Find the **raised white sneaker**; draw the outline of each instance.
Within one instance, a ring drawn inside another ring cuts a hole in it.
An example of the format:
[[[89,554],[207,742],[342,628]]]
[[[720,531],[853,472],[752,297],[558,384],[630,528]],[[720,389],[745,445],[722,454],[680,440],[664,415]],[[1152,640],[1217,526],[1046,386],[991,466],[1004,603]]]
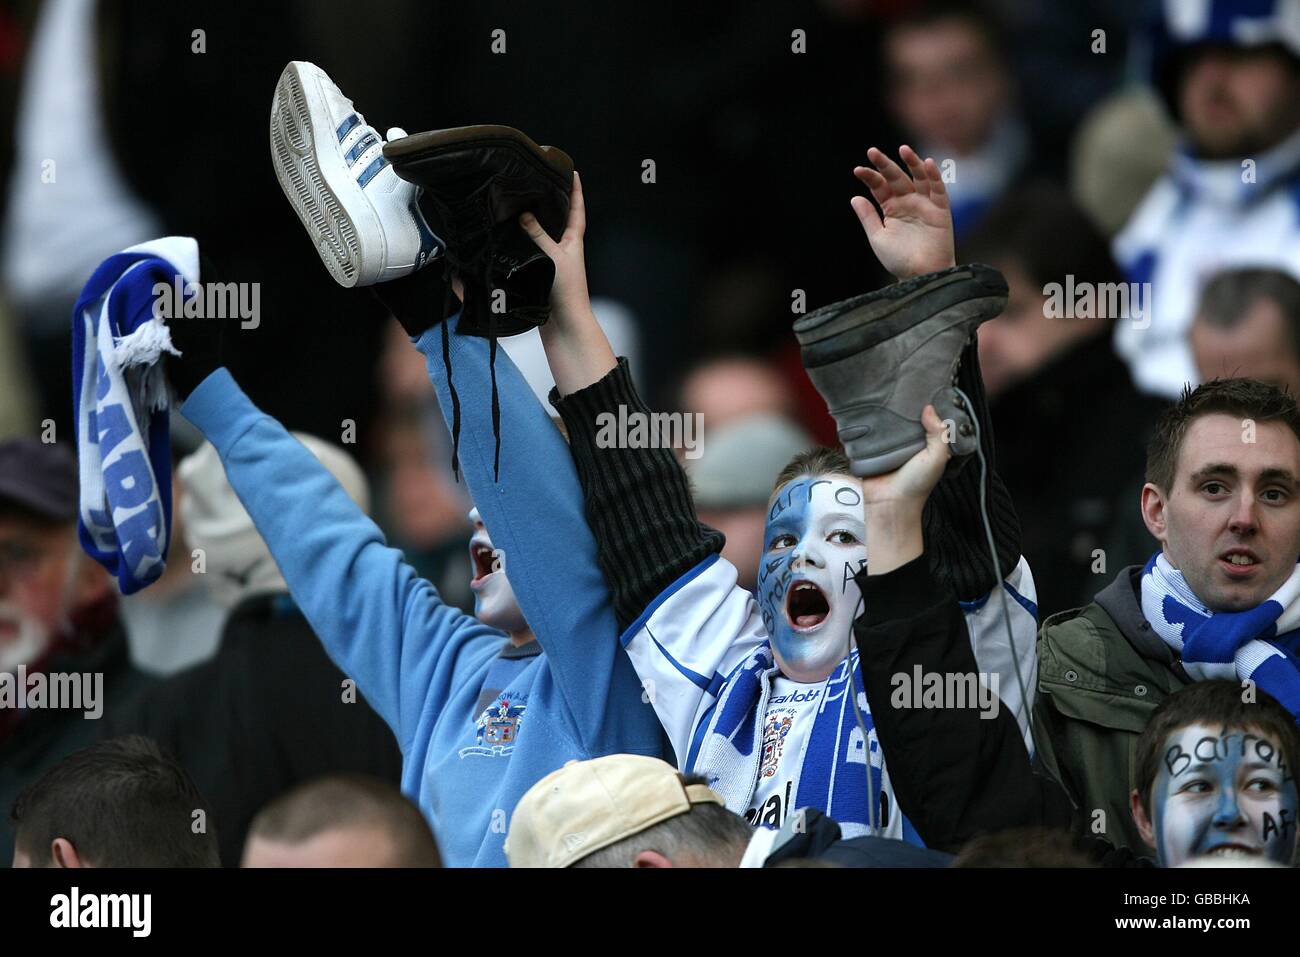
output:
[[[316,246],[323,263],[338,283],[346,287],[363,286],[394,279],[415,271],[441,255],[446,245],[430,230],[417,205],[418,187],[399,178],[382,154],[384,141],[323,71],[307,61],[289,62],[277,84],[269,118],[272,160],[279,183]]]

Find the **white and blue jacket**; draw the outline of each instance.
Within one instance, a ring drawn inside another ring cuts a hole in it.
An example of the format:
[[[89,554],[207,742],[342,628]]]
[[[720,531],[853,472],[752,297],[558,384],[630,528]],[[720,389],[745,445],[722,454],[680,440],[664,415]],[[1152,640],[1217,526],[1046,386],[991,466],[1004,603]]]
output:
[[[1136,385],[1144,392],[1177,399],[1185,383],[1197,384],[1199,380],[1187,337],[1205,284],[1220,270],[1249,266],[1277,268],[1300,278],[1300,135],[1299,131],[1277,146],[1254,157],[1216,161],[1196,160],[1185,147],[1176,152],[1168,171],[1156,182],[1114,241],[1114,254],[1130,281],[1129,302],[1135,294],[1142,296],[1142,315],[1130,307],[1130,315],[1116,317],[1115,348],[1129,365]]]
[[[716,554],[702,562],[661,593],[622,635],[622,641],[684,770],[705,775],[733,811],[744,813],[756,791],[760,767],[762,726],[773,681],[778,672],[758,606],[750,592],[738,586],[735,566]],[[888,810],[896,806],[884,757],[877,742],[855,649],[828,679],[805,755],[793,808],[814,807],[839,822],[846,838],[871,832],[866,767],[870,760],[872,798],[888,815],[875,814],[880,835],[922,843],[901,815]],[[1002,702],[1016,714],[1028,746],[1028,724],[1036,681],[1036,593],[1028,564],[1023,558],[1005,581],[1016,655],[1029,700],[1022,703],[1000,599],[988,597],[961,603],[979,671],[998,677]],[[855,694],[868,733],[865,742],[847,695]]]

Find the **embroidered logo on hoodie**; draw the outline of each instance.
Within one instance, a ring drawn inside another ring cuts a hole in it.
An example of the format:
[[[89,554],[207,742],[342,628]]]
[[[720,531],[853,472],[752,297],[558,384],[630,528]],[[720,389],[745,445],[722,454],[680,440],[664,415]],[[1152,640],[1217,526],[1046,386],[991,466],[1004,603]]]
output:
[[[513,751],[514,743],[521,729],[527,703],[520,697],[513,698],[508,694],[502,694],[493,704],[486,708],[476,723],[476,733],[477,745],[460,749],[459,755],[462,759],[468,756],[509,756]]]

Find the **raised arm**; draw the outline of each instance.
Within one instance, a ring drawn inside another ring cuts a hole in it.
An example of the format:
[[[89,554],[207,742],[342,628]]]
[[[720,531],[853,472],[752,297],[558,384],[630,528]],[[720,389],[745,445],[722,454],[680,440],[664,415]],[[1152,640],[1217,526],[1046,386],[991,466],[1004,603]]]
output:
[[[614,429],[618,422],[655,421],[633,386],[626,361],[617,362],[589,306],[583,255],[585,215],[580,182],[575,174],[570,220],[559,243],[552,241],[529,215],[520,224],[556,264],[551,321],[542,328],[543,345],[558,388],[551,399],[564,421],[586,505],[586,516],[598,547],[598,565],[609,584],[623,644],[682,766],[687,766],[703,713],[711,706],[727,672],[739,665],[766,637],[751,595],[737,585],[736,569],[718,555],[724,542],[721,534],[698,521],[687,480],[671,449],[654,442],[636,448]]]
[[[556,275],[552,293],[552,318],[541,330],[543,345],[557,387],[553,402],[565,422],[586,501],[587,516],[598,544],[600,565],[610,583],[620,627],[625,630],[667,586],[722,549],[722,535],[698,522],[686,477],[671,450],[651,441],[648,447],[632,448],[608,426],[637,415],[651,416],[633,386],[625,361],[620,366],[590,307],[584,261],[585,207],[580,180],[575,172],[569,222],[560,242],[553,242],[530,213],[521,218],[521,226],[556,265]]]
[[[951,454],[943,441],[943,424],[929,405],[923,419],[927,432],[927,446],[893,474],[863,481],[870,562],[857,577],[865,608],[854,627],[865,688],[900,808],[929,847],[955,852],[976,835],[1024,825],[1069,826],[1072,813],[1069,799],[1055,782],[1034,773],[1015,716],[981,672],[973,650],[971,624],[951,589],[935,579],[924,556],[921,513]],[[939,707],[921,706],[916,682],[934,675],[945,687],[984,688],[979,694],[961,701],[942,700]]]
[[[256,408],[223,367],[204,377],[180,410],[216,447],[230,482],[278,564],[294,598],[333,659],[393,729],[405,755],[418,722],[433,720],[429,700],[455,686],[455,670],[468,659],[465,644],[481,640],[485,652],[499,641],[499,635],[455,607],[443,604],[435,588],[404,562],[401,552],[387,546],[381,530],[362,512],[333,477],[282,425]]]
[[[971,404],[984,460],[953,471],[950,426],[927,404],[922,414],[926,446],[892,472],[862,480],[869,561],[857,577],[865,609],[854,625],[864,684],[901,809],[929,846],[955,851],[976,834],[1024,824],[1069,825],[1072,807],[1059,786],[1034,774],[1023,734],[1030,716],[1021,705],[1021,680],[1032,688],[1036,623],[1032,609],[1032,579],[1018,553],[1018,530],[1010,500],[994,473],[991,433],[973,344],[961,356],[957,381]],[[939,285],[954,267],[951,224],[946,194],[936,166],[905,147],[900,151],[912,177],[877,149],[868,154],[876,169],[858,167],[854,173],[868,186],[880,212],[863,196],[852,200],[875,254],[892,273],[922,296],[931,275]],[[981,511],[982,494],[998,552],[996,573]],[[909,319],[900,307],[895,322]]]
[[[597,563],[597,546],[585,518],[581,486],[563,437],[503,349],[494,355],[489,340],[459,333],[460,315],[449,318],[447,327],[432,324],[442,287],[438,275],[427,271],[374,289],[407,330],[421,353],[449,430],[459,423],[458,456],[462,476],[499,552],[524,618],[546,653],[549,671],[566,704],[574,735],[590,756],[632,748],[631,741],[654,742],[656,755],[662,750],[658,723],[642,699],[643,688],[617,643],[618,628],[606,583]]]

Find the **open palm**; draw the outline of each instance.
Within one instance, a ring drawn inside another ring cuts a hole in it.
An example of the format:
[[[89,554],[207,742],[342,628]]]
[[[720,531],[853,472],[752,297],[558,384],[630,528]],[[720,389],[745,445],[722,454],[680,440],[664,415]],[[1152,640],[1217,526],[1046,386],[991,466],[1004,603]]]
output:
[[[882,151],[873,147],[868,150],[868,158],[875,168],[858,166],[853,174],[867,186],[880,211],[865,197],[854,197],[851,203],[881,264],[896,278],[903,279],[941,270],[955,265],[954,239],[949,201],[939,168],[933,159],[922,160],[908,145],[900,148],[900,155],[911,173],[911,178]]]

